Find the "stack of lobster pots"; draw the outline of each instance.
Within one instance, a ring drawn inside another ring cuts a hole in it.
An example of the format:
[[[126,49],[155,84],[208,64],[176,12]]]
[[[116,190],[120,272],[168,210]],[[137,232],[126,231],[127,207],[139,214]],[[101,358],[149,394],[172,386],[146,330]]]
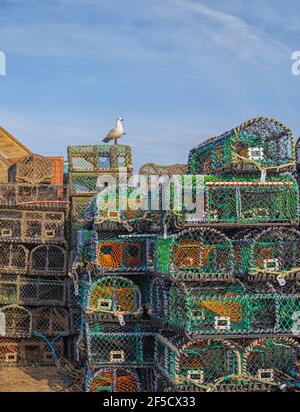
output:
[[[67,246],[65,234],[65,226],[68,214],[68,206],[69,202],[67,189],[63,185],[63,157],[48,158],[34,154],[30,154],[14,163],[8,171],[8,183],[0,183],[0,366],[45,366],[57,364],[59,358],[64,356],[67,346],[67,338],[70,333],[69,320],[69,312],[67,308]]]
[[[196,211],[188,207],[188,199],[184,197],[182,210],[171,213],[169,232],[155,239],[155,276],[151,288],[151,315],[158,328],[155,347],[156,391],[275,391],[296,390],[300,384],[299,337],[300,331],[300,304],[299,283],[300,261],[299,200],[298,184],[292,174],[295,167],[295,147],[292,133],[288,128],[273,119],[256,118],[218,137],[209,139],[191,150],[188,163],[190,176],[181,177],[189,182]]]
[[[129,146],[108,145],[95,148],[93,147],[81,149],[80,158],[84,165],[97,165],[99,176],[97,187],[98,193],[91,198],[82,215],[82,228],[77,228],[76,245],[72,270],[74,287],[73,291],[81,310],[80,335],[74,344],[74,355],[84,365],[85,375],[84,387],[87,392],[132,392],[150,390],[154,380],[153,368],[155,335],[146,308],[151,300],[149,294],[153,264],[153,236],[156,229],[155,222],[142,210],[131,210],[127,208],[128,197],[134,189],[127,185],[128,178],[122,183],[119,175],[113,180],[118,169],[122,172],[124,161],[119,159],[126,153],[125,164],[129,170],[128,179],[131,174],[131,156]],[[70,186],[73,193],[75,180],[72,167],[79,167],[79,161],[74,159],[74,149],[69,147]],[[84,172],[81,177],[91,176],[89,172]],[[72,208],[77,207],[72,197]],[[89,158],[90,153],[97,156]],[[75,179],[80,179],[77,173]],[[125,207],[121,207],[124,201]]]

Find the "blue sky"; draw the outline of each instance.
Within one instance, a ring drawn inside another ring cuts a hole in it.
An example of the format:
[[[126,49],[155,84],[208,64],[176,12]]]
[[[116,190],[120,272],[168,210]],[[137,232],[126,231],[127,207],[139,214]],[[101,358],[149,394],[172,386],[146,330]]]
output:
[[[300,78],[291,74],[291,53],[300,49],[300,2],[296,0],[225,0],[0,0],[0,49],[7,54],[7,76],[0,76],[0,124],[13,133],[35,152],[52,155],[66,155],[66,146],[73,144],[98,144],[114,123],[114,118],[119,115],[124,117],[127,134],[122,141],[133,146],[135,168],[146,162],[166,164],[186,162],[189,150],[207,137],[219,134],[257,115],[274,117],[288,125],[297,137],[300,133]]]

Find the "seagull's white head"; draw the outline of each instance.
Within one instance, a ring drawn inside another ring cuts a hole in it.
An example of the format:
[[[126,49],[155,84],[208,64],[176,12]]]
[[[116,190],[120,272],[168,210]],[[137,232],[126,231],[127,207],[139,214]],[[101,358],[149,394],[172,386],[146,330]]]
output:
[[[121,117],[117,117],[116,120],[119,121],[123,122],[125,120]]]

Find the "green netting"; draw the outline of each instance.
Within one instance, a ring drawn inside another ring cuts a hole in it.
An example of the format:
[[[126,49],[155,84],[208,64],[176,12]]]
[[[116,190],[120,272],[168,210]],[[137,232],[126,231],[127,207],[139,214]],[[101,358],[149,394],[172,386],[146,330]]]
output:
[[[272,227],[267,229],[253,232],[241,232],[240,239],[234,242],[234,251],[236,267],[236,272],[243,275],[247,275],[250,280],[257,281],[271,279],[283,279],[284,283],[288,279],[298,279],[300,270],[300,233],[298,230],[291,228]]]
[[[292,176],[284,174],[268,177],[267,181],[262,182],[256,177],[229,174],[221,176],[184,176],[178,178],[178,182],[184,189],[185,193],[182,204],[182,210],[176,210],[176,206],[179,196],[174,185],[172,191],[172,206],[176,226],[195,226],[209,223],[229,226],[234,225],[252,225],[272,223],[286,223],[297,224],[299,220],[299,189],[296,181]]]
[[[131,280],[120,276],[116,277],[108,276],[92,282],[83,282],[81,293],[82,299],[82,307],[87,312],[102,315],[110,315],[121,319],[125,316],[131,316],[135,318],[143,312],[142,301],[142,295],[138,286]]]
[[[231,341],[222,339],[216,339],[188,341],[182,338],[166,337],[158,335],[156,339],[155,358],[156,366],[179,388],[198,388],[209,391],[217,391],[223,385],[230,387],[233,383],[243,385],[247,391],[251,383],[267,384],[274,388],[287,384],[298,388],[300,380],[298,359],[299,347],[296,340],[287,338],[263,338],[255,340],[245,339]]]
[[[283,292],[281,290],[275,291],[273,287],[264,287],[257,285],[252,287],[240,283],[229,285],[200,285],[196,283],[170,285],[159,279],[155,279],[152,284],[151,307],[152,318],[163,324],[173,327],[175,331],[185,333],[193,337],[203,335],[240,335],[277,333],[288,334],[293,334],[295,330],[295,316],[300,310],[300,298],[298,294],[294,295],[292,290]]]
[[[194,148],[190,151],[188,164],[190,173],[194,174],[215,173],[231,170],[246,172],[253,172],[265,169],[270,171],[289,170],[293,170],[295,163],[295,156],[294,139],[291,131],[282,124],[272,119],[262,118],[258,118],[249,121],[228,132],[218,137],[209,139]]]
[[[168,236],[167,238],[162,237],[158,237],[155,242],[156,270],[159,272],[178,279],[195,280],[205,279],[206,280],[224,280],[232,279],[233,275],[233,261],[232,242],[223,234],[217,230],[206,228],[200,228],[198,229],[190,229],[184,230],[175,235]]]

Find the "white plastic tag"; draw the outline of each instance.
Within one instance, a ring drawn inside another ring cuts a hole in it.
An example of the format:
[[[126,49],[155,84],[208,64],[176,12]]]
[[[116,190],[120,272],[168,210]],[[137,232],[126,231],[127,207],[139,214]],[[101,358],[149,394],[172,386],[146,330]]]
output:
[[[118,315],[117,317],[120,324],[120,326],[125,326],[126,323],[125,322],[123,315]]]
[[[277,280],[280,286],[284,286],[286,283],[286,282],[285,278],[281,275],[280,274],[277,278]]]

